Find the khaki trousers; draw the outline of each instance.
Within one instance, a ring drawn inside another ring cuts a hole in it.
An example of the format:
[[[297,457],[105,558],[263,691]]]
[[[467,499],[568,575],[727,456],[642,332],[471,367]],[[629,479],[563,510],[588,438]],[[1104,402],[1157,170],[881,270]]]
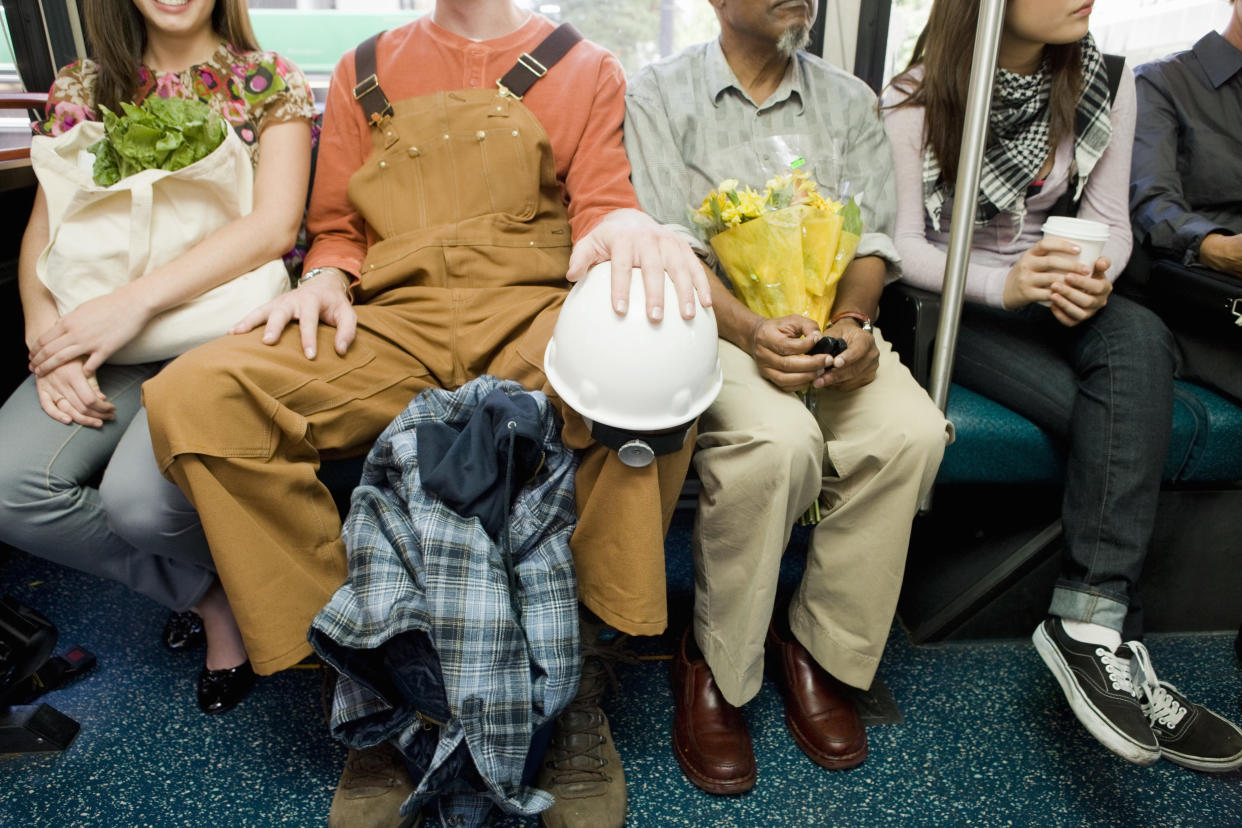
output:
[[[765,633],[773,612],[780,562],[796,520],[818,496],[825,517],[812,532],[803,579],[790,605],[789,618],[794,634],[826,671],[845,683],[864,689],[871,684],[889,632],[900,589],[912,522],[920,497],[932,484],[946,445],[952,438],[951,427],[878,332],[874,333],[881,355],[876,380],[851,392],[818,391],[815,414],[796,396],[781,391],[761,377],[752,357],[723,340],[719,348],[725,384],[718,399],[701,418],[694,463],[702,484],[693,538],[696,579],[695,637],[726,700],[739,706],[755,696],[762,682]]]

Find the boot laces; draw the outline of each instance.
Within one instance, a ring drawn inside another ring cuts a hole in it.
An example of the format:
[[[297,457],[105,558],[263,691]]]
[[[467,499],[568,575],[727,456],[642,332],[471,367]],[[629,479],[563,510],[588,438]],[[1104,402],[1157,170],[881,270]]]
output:
[[[612,641],[584,640],[581,644],[582,666],[578,692],[557,721],[556,731],[547,752],[546,764],[552,771],[551,784],[598,781],[611,782],[611,777],[603,771],[607,764],[601,753],[601,748],[607,741],[603,734],[604,717],[599,704],[606,689],[618,686],[613,664],[617,662],[638,663],[638,659],[623,646],[628,636],[619,633]]]
[[[381,788],[395,786],[396,780],[393,769],[394,759],[393,751],[385,744],[368,748],[351,750],[347,756],[345,777],[342,781],[342,787],[347,789],[376,787]]]

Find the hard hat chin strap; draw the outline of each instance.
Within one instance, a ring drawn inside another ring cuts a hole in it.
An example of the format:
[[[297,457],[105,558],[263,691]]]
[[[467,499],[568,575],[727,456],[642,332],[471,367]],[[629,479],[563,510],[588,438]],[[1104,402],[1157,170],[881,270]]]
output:
[[[673,429],[656,433],[635,431],[617,428],[590,420],[591,434],[596,441],[617,451],[623,463],[635,467],[642,467],[650,464],[656,456],[673,453],[681,449],[693,423],[687,423]]]

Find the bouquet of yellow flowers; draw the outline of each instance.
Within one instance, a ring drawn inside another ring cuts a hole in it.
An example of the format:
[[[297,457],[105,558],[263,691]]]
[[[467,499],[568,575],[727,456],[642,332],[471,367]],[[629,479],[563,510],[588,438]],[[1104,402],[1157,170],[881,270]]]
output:
[[[731,179],[721,182],[692,214],[695,224],[702,229],[739,297],[751,310],[770,319],[795,313],[809,317],[823,330],[835,296],[837,282],[853,257],[863,231],[860,209],[851,197],[844,204],[823,198],[810,176],[800,169],[769,179],[762,194]]]
[[[762,194],[731,179],[724,181],[704,199],[692,216],[715,252],[739,299],[756,313],[772,319],[797,313],[810,319],[823,331],[834,300],[838,281],[853,258],[863,231],[861,211],[852,197],[842,203],[825,199],[819,192],[813,179],[804,171],[798,169],[769,179]],[[799,519],[801,525],[814,525],[821,520],[818,498]],[[814,396],[805,392],[801,396],[809,408],[814,408]]]

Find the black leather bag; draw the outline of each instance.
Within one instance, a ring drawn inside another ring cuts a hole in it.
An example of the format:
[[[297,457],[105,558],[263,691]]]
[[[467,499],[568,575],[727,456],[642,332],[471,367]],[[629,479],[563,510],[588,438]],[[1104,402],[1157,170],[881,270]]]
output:
[[[1211,387],[1242,403],[1242,279],[1196,265],[1189,266],[1173,260],[1153,257],[1141,247],[1136,247],[1124,274],[1117,284],[1119,292],[1139,300],[1158,314],[1173,332],[1181,353],[1178,377]]]
[[[1152,263],[1149,290],[1158,310],[1167,306],[1166,315],[1170,318],[1187,322],[1194,321],[1203,332],[1233,343],[1237,347],[1242,347],[1242,278],[1234,277],[1198,265],[1189,266],[1163,258]]]

